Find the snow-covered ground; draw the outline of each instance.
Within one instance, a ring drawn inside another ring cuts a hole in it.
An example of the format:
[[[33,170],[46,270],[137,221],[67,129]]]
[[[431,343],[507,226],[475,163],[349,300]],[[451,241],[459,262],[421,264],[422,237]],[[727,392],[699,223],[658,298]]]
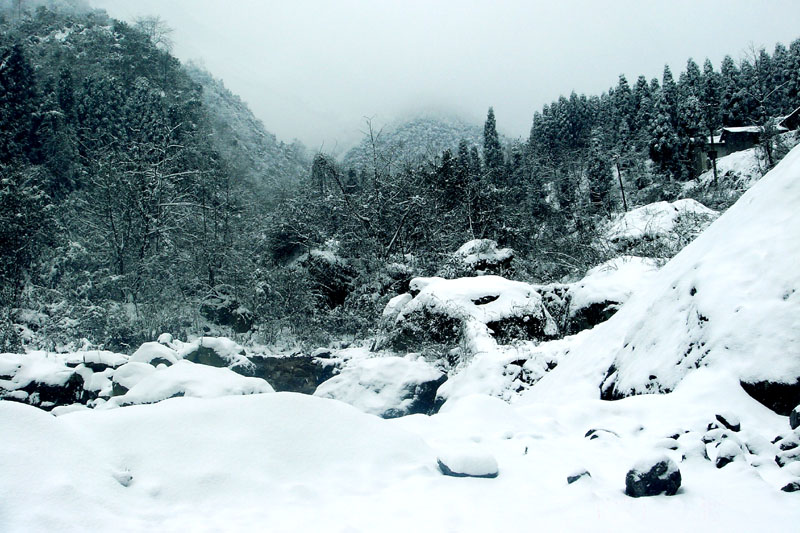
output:
[[[101,389],[116,380],[133,394],[142,387],[153,401],[182,392],[186,396],[112,409],[61,409],[52,414],[25,404],[0,400],[0,529],[4,532],[95,531],[530,531],[792,531],[800,521],[799,494],[780,491],[800,479],[800,431],[742,390],[741,381],[794,382],[800,375],[800,153],[798,147],[692,243],[662,268],[646,274],[615,316],[592,329],[555,341],[502,346],[487,341],[438,391],[447,400],[437,414],[382,419],[338,400],[271,391],[267,383],[185,360],[192,347],[151,343],[128,359],[100,351],[56,360],[46,354],[0,358],[0,373],[9,387],[34,379],[60,385],[68,376],[66,364],[108,366],[91,377]],[[539,306],[539,298],[527,287],[489,276],[473,281],[418,279],[415,300],[395,303],[400,316],[443,299],[458,301],[463,319],[481,325],[505,304],[503,293],[518,296],[513,306]],[[411,356],[377,363],[365,356],[344,369],[339,384],[350,402],[368,411],[384,407],[381,391],[397,396],[390,374],[401,373],[403,382],[437,377],[422,361]],[[656,454],[679,467],[683,484],[676,495],[632,498],[624,493],[628,470]],[[517,389],[508,365],[528,371],[530,386]],[[632,395],[615,401],[601,401],[601,387]],[[237,346],[212,341],[232,359],[239,356]],[[584,470],[590,473],[571,484],[566,479]],[[589,276],[600,284],[604,269]],[[384,387],[370,391],[371,381]]]

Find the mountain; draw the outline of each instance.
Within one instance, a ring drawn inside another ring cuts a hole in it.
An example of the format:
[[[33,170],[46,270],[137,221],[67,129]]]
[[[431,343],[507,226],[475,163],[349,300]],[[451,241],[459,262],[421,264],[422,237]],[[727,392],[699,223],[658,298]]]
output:
[[[247,104],[225,87],[223,82],[198,66],[189,64],[186,69],[191,79],[202,86],[202,97],[203,103],[210,116],[214,133],[213,146],[234,168],[239,177],[244,179],[251,188],[264,193],[293,186],[310,171],[310,161],[306,154],[306,148],[301,142],[296,140],[289,144],[279,141],[274,134],[267,131],[263,123],[255,117]]]
[[[460,141],[465,139],[470,146],[482,146],[483,130],[481,126],[469,123],[458,118],[421,116],[410,120],[392,124],[374,132],[375,147],[379,158],[379,165],[396,168],[407,162],[411,163],[432,160],[440,155],[445,149],[456,150]],[[371,168],[373,164],[373,152],[372,139],[368,131],[360,144],[346,153],[343,159],[344,166],[358,170]]]

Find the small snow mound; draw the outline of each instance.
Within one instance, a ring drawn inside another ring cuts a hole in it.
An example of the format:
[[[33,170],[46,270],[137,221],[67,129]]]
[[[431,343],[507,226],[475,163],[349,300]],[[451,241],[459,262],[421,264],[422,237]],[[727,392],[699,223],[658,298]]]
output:
[[[273,388],[263,379],[242,376],[226,368],[218,368],[195,364],[188,361],[179,361],[172,366],[154,371],[143,377],[123,395],[112,398],[106,405],[110,407],[128,405],[153,403],[178,396],[205,398],[214,398],[224,396],[256,394],[274,392]]]
[[[494,478],[498,476],[499,472],[497,461],[494,456],[477,445],[470,446],[456,447],[439,452],[437,458],[437,463],[441,472],[446,476],[461,477]]]

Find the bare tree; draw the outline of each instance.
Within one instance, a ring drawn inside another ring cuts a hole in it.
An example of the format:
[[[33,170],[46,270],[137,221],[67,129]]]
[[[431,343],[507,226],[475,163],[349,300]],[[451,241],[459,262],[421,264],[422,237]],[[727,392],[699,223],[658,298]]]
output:
[[[152,16],[140,17],[135,20],[135,27],[140,31],[145,34],[156,47],[167,52],[171,52],[174,44],[171,37],[174,30],[157,14]]]

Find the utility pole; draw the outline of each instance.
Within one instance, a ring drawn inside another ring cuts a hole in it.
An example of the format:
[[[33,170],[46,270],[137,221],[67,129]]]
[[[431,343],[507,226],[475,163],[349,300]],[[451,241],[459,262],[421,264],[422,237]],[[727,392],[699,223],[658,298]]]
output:
[[[616,166],[618,177],[619,184],[622,198],[624,210],[626,212],[628,211],[628,207],[625,194],[622,180],[621,175],[621,169],[619,159],[619,155],[617,155],[616,160]]]

